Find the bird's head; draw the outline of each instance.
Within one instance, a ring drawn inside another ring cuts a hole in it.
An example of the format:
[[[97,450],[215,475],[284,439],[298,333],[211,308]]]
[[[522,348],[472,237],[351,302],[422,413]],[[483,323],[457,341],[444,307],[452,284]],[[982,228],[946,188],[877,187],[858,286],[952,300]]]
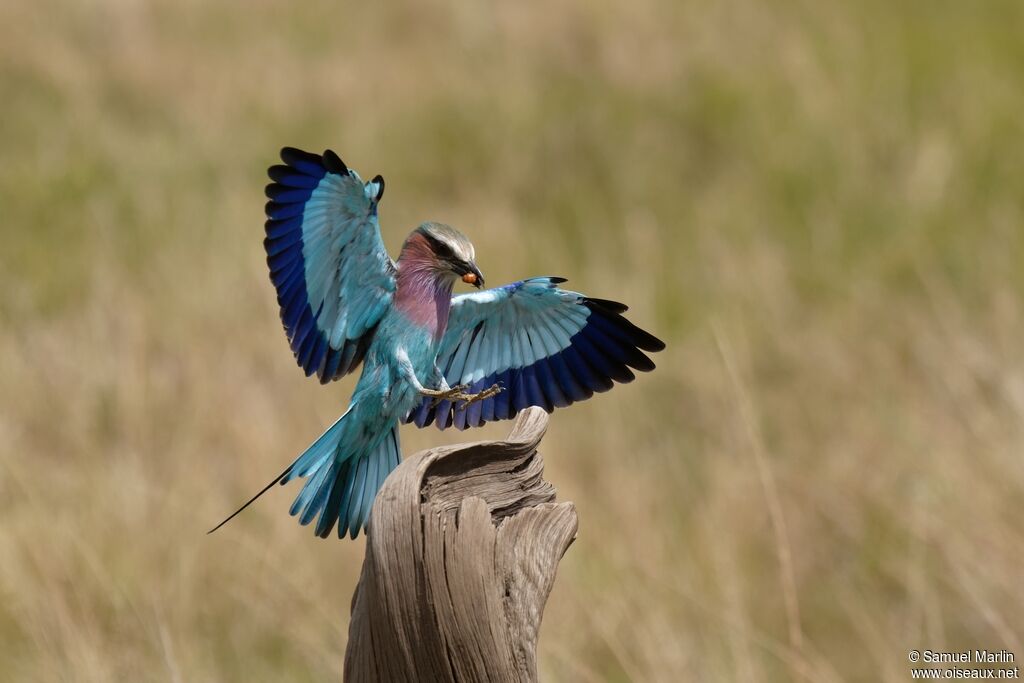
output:
[[[426,259],[430,267],[435,273],[452,281],[457,280],[482,288],[484,284],[484,277],[475,262],[475,250],[468,238],[459,231],[445,224],[433,222],[427,222],[419,226],[409,237],[403,250],[403,254],[412,247],[422,259]]]

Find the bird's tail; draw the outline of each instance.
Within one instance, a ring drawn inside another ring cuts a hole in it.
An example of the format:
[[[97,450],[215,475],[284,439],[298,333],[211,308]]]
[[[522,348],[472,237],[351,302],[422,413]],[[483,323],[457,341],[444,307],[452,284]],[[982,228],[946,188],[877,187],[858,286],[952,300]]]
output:
[[[400,463],[400,453],[397,422],[379,438],[360,445],[362,439],[346,438],[346,427],[351,423],[345,419],[352,413],[352,407],[297,458],[289,467],[238,510],[209,532],[215,531],[247,507],[275,484],[283,485],[297,478],[308,478],[290,509],[290,514],[299,517],[300,524],[307,525],[319,516],[315,530],[317,536],[326,538],[337,523],[339,538],[343,538],[347,531],[353,539],[366,524],[377,492],[388,474]]]

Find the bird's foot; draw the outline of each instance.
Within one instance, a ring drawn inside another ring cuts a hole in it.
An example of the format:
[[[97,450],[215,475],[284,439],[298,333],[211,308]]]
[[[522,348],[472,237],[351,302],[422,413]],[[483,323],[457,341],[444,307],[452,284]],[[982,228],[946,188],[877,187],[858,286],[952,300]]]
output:
[[[432,409],[444,400],[451,401],[461,400],[462,396],[468,396],[465,392],[470,386],[466,384],[460,384],[449,388],[445,382],[441,388],[436,390],[424,388],[420,390],[420,394],[433,398],[431,405]]]
[[[464,400],[466,406],[478,401],[485,400],[499,394],[503,389],[497,382],[491,386],[475,394],[468,394],[461,400]]]
[[[453,403],[460,402],[467,406],[475,402],[495,396],[503,390],[498,383],[475,394],[465,393],[470,386],[466,384],[461,384],[447,389],[433,390],[425,388],[421,390],[421,394],[434,398],[430,407],[434,407],[443,401],[449,401]]]

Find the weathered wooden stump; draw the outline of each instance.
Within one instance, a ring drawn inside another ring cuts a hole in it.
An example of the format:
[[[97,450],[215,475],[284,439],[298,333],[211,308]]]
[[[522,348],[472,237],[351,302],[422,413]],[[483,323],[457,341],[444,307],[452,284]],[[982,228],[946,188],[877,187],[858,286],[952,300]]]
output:
[[[537,407],[520,413],[507,440],[444,447],[423,451],[405,460],[386,480],[374,504],[361,577],[354,596],[344,671],[346,681],[536,681],[536,645],[543,609],[554,581],[558,563],[575,537],[578,519],[572,502],[554,503],[555,489],[542,478],[544,464],[536,449],[547,427],[547,414]]]

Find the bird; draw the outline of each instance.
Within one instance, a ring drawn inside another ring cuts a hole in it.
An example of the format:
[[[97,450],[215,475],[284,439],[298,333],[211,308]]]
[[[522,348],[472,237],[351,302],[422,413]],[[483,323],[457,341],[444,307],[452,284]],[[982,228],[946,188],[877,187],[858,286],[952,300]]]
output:
[[[315,535],[327,539],[336,526],[339,538],[354,537],[367,527],[374,498],[386,477],[400,463],[399,428],[402,424],[464,429],[512,417],[529,406],[539,406],[549,413],[635,379],[634,371],[651,371],[656,367],[647,354],[664,350],[664,342],[625,319],[626,305],[560,288],[566,278],[534,277],[486,290],[471,240],[455,228],[440,222],[422,222],[404,241],[397,261],[390,258],[383,243],[377,210],[386,186],[380,174],[366,182],[331,150],[316,154],[285,146],[280,153],[282,163],[268,168],[265,238],[266,258],[285,333],[299,368],[325,385],[363,367],[345,412],[268,485],[208,533],[218,530],[276,484],[305,480],[289,511],[303,526],[315,522]],[[459,281],[478,290],[453,295]]]

